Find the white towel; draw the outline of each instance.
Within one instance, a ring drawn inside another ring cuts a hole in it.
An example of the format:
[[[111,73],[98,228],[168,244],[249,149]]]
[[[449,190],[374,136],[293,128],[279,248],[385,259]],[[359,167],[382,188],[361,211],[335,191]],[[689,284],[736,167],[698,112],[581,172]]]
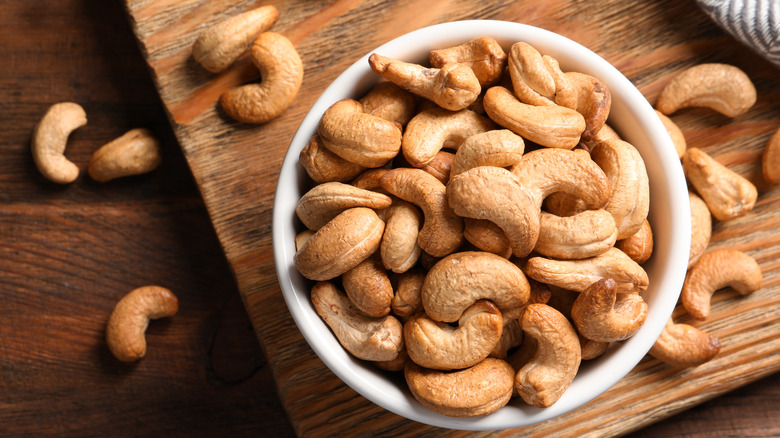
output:
[[[776,65],[780,68],[780,0],[697,0],[701,8],[718,24],[736,38]]]

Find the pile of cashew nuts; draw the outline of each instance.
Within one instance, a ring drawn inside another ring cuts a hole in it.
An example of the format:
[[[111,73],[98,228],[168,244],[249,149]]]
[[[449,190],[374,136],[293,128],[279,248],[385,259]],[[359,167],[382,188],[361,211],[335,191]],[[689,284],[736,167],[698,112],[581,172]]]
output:
[[[314,281],[310,296],[314,307],[347,352],[384,370],[402,371],[413,396],[426,407],[449,416],[484,416],[504,406],[515,394],[534,407],[554,405],[574,379],[582,361],[596,358],[615,343],[630,338],[643,324],[649,309],[639,293],[648,288],[648,277],[641,265],[652,255],[653,239],[648,220],[650,182],[640,153],[605,123],[612,103],[609,91],[601,80],[582,73],[562,71],[557,60],[520,41],[507,52],[492,37],[480,37],[461,45],[430,51],[430,67],[373,54],[368,58],[371,69],[385,79],[359,100],[346,99],[333,103],[323,114],[316,134],[301,152],[299,161],[315,184],[299,201],[295,212],[306,230],[296,236],[295,266],[304,277]]]

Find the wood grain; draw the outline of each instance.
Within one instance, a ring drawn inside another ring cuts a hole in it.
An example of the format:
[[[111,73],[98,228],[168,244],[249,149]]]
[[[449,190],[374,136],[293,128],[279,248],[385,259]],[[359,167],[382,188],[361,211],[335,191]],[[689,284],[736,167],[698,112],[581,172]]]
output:
[[[704,110],[687,110],[674,117],[687,136],[690,147],[700,147],[758,185],[760,197],[754,211],[747,217],[714,226],[713,246],[743,249],[758,260],[766,277],[763,289],[745,298],[724,292],[716,296],[711,318],[697,325],[718,335],[725,346],[717,359],[693,370],[676,370],[647,357],[630,374],[607,393],[582,408],[553,420],[520,430],[479,433],[452,432],[453,436],[509,436],[521,433],[531,436],[616,435],[627,433],[780,370],[778,227],[779,190],[762,182],[759,153],[780,121],[778,70],[718,30],[692,3],[661,0],[644,2],[555,0],[546,2],[406,1],[262,2],[279,8],[280,19],[273,29],[294,39],[306,69],[303,87],[294,104],[280,118],[261,126],[238,125],[225,117],[214,104],[221,91],[252,77],[245,60],[232,70],[215,77],[198,68],[189,57],[189,48],[203,27],[261,2],[144,1],[125,1],[135,31],[176,134],[200,190],[219,239],[232,268],[247,309],[274,370],[280,395],[298,435],[319,436],[347,432],[358,435],[434,436],[442,431],[400,418],[366,401],[331,374],[304,343],[285,307],[274,274],[270,230],[272,201],[278,169],[297,125],[320,93],[347,65],[385,41],[422,26],[459,19],[490,18],[521,22],[549,29],[581,43],[617,66],[652,103],[668,80],[681,69],[701,62],[726,62],[744,69],[756,84],[760,99],[747,115],[733,121]]]

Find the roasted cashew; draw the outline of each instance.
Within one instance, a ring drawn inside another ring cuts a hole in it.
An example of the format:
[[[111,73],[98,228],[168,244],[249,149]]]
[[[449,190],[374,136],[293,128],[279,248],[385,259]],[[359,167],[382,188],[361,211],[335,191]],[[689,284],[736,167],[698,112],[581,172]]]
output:
[[[527,262],[525,272],[530,277],[538,281],[570,290],[581,292],[597,281],[603,278],[613,278],[617,285],[617,291],[621,293],[636,292],[645,290],[649,282],[647,274],[639,265],[618,249],[613,247],[598,256],[587,259],[566,261],[553,260],[540,257],[533,257]]]
[[[391,309],[391,304],[394,294],[392,285],[377,253],[373,254],[363,261],[342,275],[342,285],[349,299],[357,308],[368,316],[379,317],[387,315]]]
[[[68,138],[71,132],[87,123],[86,113],[80,105],[70,102],[63,102],[52,105],[34,129],[32,138],[31,147],[33,158],[37,167],[43,176],[55,183],[66,184],[73,182],[79,176],[79,170],[77,166],[66,158],[64,154]]]
[[[330,106],[324,113],[319,124],[318,131],[324,145],[330,150],[341,157],[351,162],[370,168],[381,167],[396,156],[401,146],[401,129],[399,124],[379,117],[364,113],[362,105],[358,101],[351,99],[343,99]]]
[[[420,315],[407,322],[404,326],[404,339],[408,355],[417,364],[426,368],[442,370],[448,370],[468,368],[484,360],[497,344],[502,335],[503,323],[501,313],[494,304],[486,300],[478,300],[463,312],[458,321],[458,327],[453,327],[446,323],[435,321],[424,315]]]
[[[654,246],[654,242],[652,230],[649,221],[645,220],[639,231],[633,235],[625,239],[616,242],[615,246],[622,251],[637,263],[642,264],[648,260],[652,254]]]
[[[471,68],[463,64],[446,64],[439,69],[426,67],[389,58],[374,53],[368,59],[371,69],[384,78],[413,93],[430,100],[445,109],[453,111],[463,110],[476,100],[481,91],[480,83]]]
[[[252,45],[258,35],[270,29],[279,17],[278,9],[271,5],[256,8],[225,19],[213,25],[200,33],[192,48],[192,57],[207,70],[213,73],[218,73],[229,67],[243,53]]]
[[[591,360],[596,358],[602,355],[609,348],[610,344],[609,342],[603,342],[591,340],[584,337],[578,333],[578,335],[581,347],[581,360]]]
[[[548,72],[552,75],[556,88],[554,98],[555,104],[580,111],[578,110],[579,92],[578,88],[572,82],[570,76],[562,71],[557,60],[551,56],[545,55],[542,58]],[[583,117],[587,117],[582,111]]]
[[[678,125],[669,117],[657,110],[654,111],[662,122],[674,145],[679,158],[682,158],[687,148],[687,144],[684,135]]]
[[[374,168],[365,170],[353,180],[350,184],[358,188],[383,193],[388,193],[381,188],[379,181],[390,169],[382,167],[384,168]]]
[[[395,359],[403,348],[402,324],[394,317],[390,315],[379,318],[368,317],[358,310],[345,294],[339,291],[332,283],[323,281],[314,285],[311,291],[311,299],[315,310],[330,328],[343,347],[358,359],[373,361],[389,361]]]
[[[486,415],[503,407],[511,399],[514,370],[508,363],[500,359],[488,358],[473,367],[453,372],[426,369],[417,365],[412,361],[408,361],[404,371],[406,381],[413,396],[424,406],[436,412],[453,417],[465,417]]]
[[[527,337],[536,339],[537,347],[533,357],[515,375],[515,387],[525,402],[537,407],[549,407],[558,400],[569,386],[577,373],[581,360],[581,349],[576,331],[565,317],[559,312],[546,304],[533,304],[528,306],[521,318],[521,325]]]
[[[694,66],[687,69],[676,75],[663,89],[656,103],[656,108],[661,112],[667,115],[671,114],[682,108],[693,107],[706,107],[732,118],[737,117],[745,113],[756,102],[756,89],[748,76],[740,69],[732,65],[716,63],[708,63]]]
[[[766,144],[762,156],[762,172],[765,180],[772,184],[776,184],[780,183],[780,128],[778,128]]]
[[[604,209],[587,210],[575,215],[567,217],[561,217],[542,211],[540,218],[540,233],[533,250],[544,256],[561,259],[582,259],[596,256],[605,252],[616,244],[617,229],[614,219],[610,213]]]
[[[677,324],[670,318],[661,334],[649,351],[651,356],[671,365],[679,367],[690,367],[697,366],[710,360],[716,356],[720,350],[721,346],[719,339],[713,335],[687,324]]]
[[[483,105],[488,116],[498,124],[511,130],[526,139],[544,146],[557,148],[572,149],[580,142],[580,137],[586,127],[585,118],[576,111],[559,105],[541,106],[529,105],[521,102],[506,88],[499,86],[494,86],[486,91],[483,101]]]
[[[398,316],[402,318],[410,317],[422,310],[421,292],[423,283],[427,272],[418,267],[414,267],[398,276],[395,294],[391,303],[392,311]]]
[[[707,248],[711,239],[712,229],[712,220],[710,211],[705,202],[699,196],[692,192],[689,192],[689,197],[691,213],[691,243],[689,255],[688,270],[696,263]]]
[[[385,268],[397,273],[403,273],[415,265],[422,251],[418,243],[418,235],[423,222],[423,215],[415,205],[396,198],[386,212],[384,218],[386,225],[380,248],[381,259]]]
[[[117,303],[109,318],[106,330],[106,339],[108,347],[115,357],[121,361],[128,362],[136,361],[144,357],[147,347],[144,335],[150,320],[172,316],[177,313],[179,305],[178,300],[175,295],[165,288],[157,286],[145,286],[133,290]]]
[[[150,130],[143,128],[138,128],[131,130],[114,140],[104,145],[94,152],[88,166],[88,173],[93,180],[100,182],[105,182],[122,177],[142,174],[150,172],[157,168],[162,160],[159,141]]]
[[[757,189],[750,181],[720,163],[698,148],[689,148],[683,157],[683,167],[687,178],[707,205],[713,216],[720,221],[727,221],[745,215],[753,209],[757,198]]]
[[[647,316],[648,306],[639,294],[635,293],[617,294],[617,284],[610,278],[605,278],[598,281],[583,291],[574,302],[571,311],[571,316],[579,334],[589,339],[602,342],[613,342],[627,339],[634,335],[642,326]]]
[[[388,361],[373,361],[372,364],[378,368],[387,371],[397,372],[405,370],[406,363],[409,359],[405,349],[402,349],[396,358],[392,360]]]
[[[347,161],[329,150],[323,145],[319,135],[315,134],[301,151],[299,157],[299,162],[304,168],[315,183],[320,183],[334,181],[342,182],[351,180],[365,170],[363,166]]]
[[[591,151],[591,157],[604,172],[609,180],[611,190],[609,200],[604,208],[612,214],[618,227],[618,241],[627,238],[639,231],[649,212],[649,181],[645,165],[641,156],[634,146],[622,140],[608,140],[608,141],[596,144]]]
[[[441,68],[446,64],[460,63],[469,66],[474,73],[482,87],[493,84],[501,78],[508,57],[498,42],[494,38],[487,36],[482,36],[460,45],[443,49],[434,50],[430,52],[429,57],[430,64],[434,67]]]
[[[390,197],[380,193],[355,187],[351,185],[338,182],[327,182],[315,186],[301,197],[296,206],[296,214],[306,227],[315,231],[319,229],[343,211],[355,207],[366,207],[374,209],[382,209],[390,207],[392,201]]]
[[[412,94],[393,83],[388,81],[383,81],[375,85],[370,92],[360,99],[364,113],[376,116],[388,120],[396,122],[404,127],[415,114],[416,106],[415,98]]]
[[[482,166],[508,167],[518,163],[522,157],[525,147],[523,139],[509,130],[504,129],[487,131],[469,136],[457,149],[450,173],[450,178],[472,168]]]
[[[443,148],[456,149],[469,137],[473,135],[495,129],[496,125],[489,119],[469,110],[463,110],[454,112],[439,108],[434,108],[420,112],[410,120],[403,135],[401,148],[405,158],[413,167],[421,167],[433,160],[437,153]]]
[[[418,234],[418,245],[426,252],[435,257],[442,257],[451,253],[457,249],[463,241],[463,221],[450,208],[447,201],[446,187],[433,176],[419,169],[397,168],[389,171],[380,180],[381,187],[391,194],[416,205],[423,211],[424,219],[423,225]]]
[[[528,301],[530,294],[530,286],[523,273],[516,265],[501,257],[489,253],[468,251],[450,255],[436,263],[426,276],[421,295],[423,306],[428,317],[437,321],[450,322],[457,321],[465,310],[479,299],[490,299],[502,312],[506,318],[517,318],[523,305]]]
[[[512,248],[506,235],[500,227],[491,221],[482,219],[464,218],[464,238],[478,249],[495,254],[507,259],[511,257],[512,253]]]
[[[595,136],[605,123],[611,108],[611,95],[605,84],[599,80],[591,76],[577,72],[568,72],[566,75],[571,85],[576,91],[577,99],[576,110],[585,117],[586,127],[582,134],[583,141],[587,141]]]
[[[762,278],[762,271],[755,259],[741,251],[720,249],[704,253],[689,271],[686,277],[681,294],[681,301],[686,310],[694,319],[704,320],[710,314],[710,302],[712,294],[721,288],[730,287],[742,295],[746,295],[761,288]]]
[[[420,168],[423,170],[437,178],[443,184],[447,184],[449,180],[451,172],[451,168],[455,158],[455,154],[444,151],[439,151],[430,162]]]
[[[363,207],[356,207],[344,211],[318,230],[295,254],[293,260],[298,271],[305,277],[312,280],[321,281],[328,280],[338,276],[351,269],[364,260],[379,248],[384,228],[384,224],[373,210]]]
[[[491,351],[488,356],[493,358],[504,359],[508,358],[508,351],[513,348],[519,346],[523,341],[523,332],[518,318],[503,318],[503,327],[500,339],[499,340]]]
[[[540,106],[547,105],[553,105],[556,89],[556,85],[553,74],[549,70],[541,54],[532,46],[524,42],[516,42],[510,48],[508,64],[512,85],[516,95],[523,103]]]
[[[227,115],[238,121],[248,123],[265,123],[277,117],[291,105],[301,86],[304,71],[301,59],[291,41],[280,34],[272,32],[265,32],[260,34],[254,42],[251,51],[253,62],[260,72],[263,82],[240,86],[223,94],[220,98],[220,105]]]

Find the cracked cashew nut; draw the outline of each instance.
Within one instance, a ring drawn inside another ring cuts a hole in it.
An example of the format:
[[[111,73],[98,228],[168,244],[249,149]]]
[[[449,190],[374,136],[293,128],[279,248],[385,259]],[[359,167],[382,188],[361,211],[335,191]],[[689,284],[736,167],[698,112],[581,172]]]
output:
[[[68,138],[71,132],[87,123],[86,113],[80,105],[70,102],[61,102],[51,106],[35,127],[33,133],[31,144],[32,155],[36,165],[42,175],[51,181],[60,184],[67,184],[72,182],[79,176],[79,170],[77,166],[66,158],[64,154]]]
[[[147,345],[144,334],[148,326],[150,319],[156,319],[175,315],[178,311],[179,303],[175,295],[168,289],[158,286],[145,286],[133,290],[119,301],[112,312],[106,328],[106,339],[109,349],[119,361],[130,362],[139,360],[145,356]]]
[[[700,149],[696,148],[689,148],[682,159],[685,176],[705,202],[714,217],[721,221],[728,221],[745,215],[753,209],[757,198],[757,188],[748,180],[720,163]]]
[[[677,74],[663,89],[656,103],[656,108],[664,114],[669,115],[682,108],[695,107],[706,107],[732,118],[737,117],[745,113],[756,102],[756,90],[750,78],[740,69],[732,65],[717,63],[706,63],[691,67]]]

